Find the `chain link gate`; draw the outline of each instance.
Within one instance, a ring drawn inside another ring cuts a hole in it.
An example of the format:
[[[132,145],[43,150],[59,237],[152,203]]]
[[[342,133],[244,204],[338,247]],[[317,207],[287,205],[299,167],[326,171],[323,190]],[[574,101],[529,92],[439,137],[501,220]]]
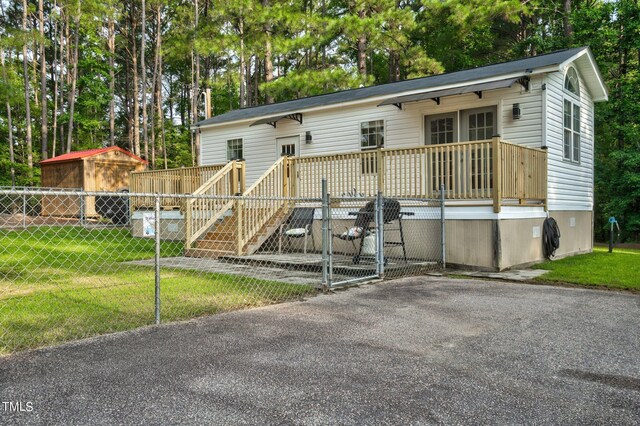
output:
[[[386,198],[380,191],[375,198],[361,197],[333,197],[326,192],[326,183],[323,179],[323,206],[322,210],[323,246],[323,287],[328,289],[380,279],[422,274],[445,268],[445,238],[444,199],[436,200],[409,198]]]

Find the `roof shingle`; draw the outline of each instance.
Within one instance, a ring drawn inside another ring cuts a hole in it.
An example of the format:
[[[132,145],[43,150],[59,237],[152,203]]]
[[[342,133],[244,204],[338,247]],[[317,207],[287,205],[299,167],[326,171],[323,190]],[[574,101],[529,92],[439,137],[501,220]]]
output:
[[[280,114],[300,112],[306,109],[382,96],[391,95],[449,85],[458,84],[516,73],[532,73],[539,69],[561,64],[588,47],[578,47],[508,62],[496,64],[465,70],[397,82],[341,91],[272,104],[237,109],[196,123],[195,126],[201,126],[238,121]]]

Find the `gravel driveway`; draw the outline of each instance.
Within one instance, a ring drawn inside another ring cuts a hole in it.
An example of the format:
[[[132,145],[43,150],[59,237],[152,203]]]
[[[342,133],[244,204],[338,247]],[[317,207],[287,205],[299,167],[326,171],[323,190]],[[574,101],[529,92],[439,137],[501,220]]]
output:
[[[472,424],[640,424],[640,296],[623,293],[430,277],[419,277],[369,285],[297,302],[226,314],[96,338],[62,346],[0,358],[0,423],[83,424],[239,424],[423,424],[427,423]]]

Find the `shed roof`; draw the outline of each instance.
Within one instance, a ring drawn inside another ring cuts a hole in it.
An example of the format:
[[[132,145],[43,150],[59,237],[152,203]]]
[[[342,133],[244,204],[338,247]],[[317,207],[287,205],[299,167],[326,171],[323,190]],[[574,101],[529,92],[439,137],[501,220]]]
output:
[[[45,160],[41,161],[40,164],[47,164],[77,160],[105,153],[111,151],[118,151],[123,153],[128,156],[145,164],[149,164],[147,161],[139,157],[128,151],[116,146],[110,146],[112,147],[99,148],[80,151],[76,151],[64,154]]]
[[[583,73],[591,90],[595,100],[606,100],[607,92],[589,47],[578,47],[508,62],[496,64],[460,71],[396,82],[336,92],[272,104],[238,109],[196,123],[194,127],[204,127],[274,116],[280,116],[321,107],[370,99],[383,99],[390,96],[408,95],[429,89],[445,89],[475,82],[485,82],[558,70],[566,63],[580,59],[580,64],[594,69]]]

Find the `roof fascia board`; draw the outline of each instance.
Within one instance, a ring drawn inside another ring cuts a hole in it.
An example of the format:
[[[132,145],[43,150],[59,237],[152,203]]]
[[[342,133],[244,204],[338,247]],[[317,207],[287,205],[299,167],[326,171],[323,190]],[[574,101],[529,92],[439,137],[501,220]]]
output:
[[[594,102],[604,101],[608,101],[608,91],[605,84],[592,52],[590,48],[586,48],[572,56],[559,65],[558,69],[561,71],[570,64],[580,58],[586,54],[590,65],[593,70],[597,80],[598,85],[602,95],[593,97]]]
[[[466,86],[473,82],[472,84],[481,84],[506,79],[542,74],[559,70],[560,69],[557,65],[534,69],[531,73],[522,71],[506,74],[497,75],[477,80],[473,80],[428,88],[429,91],[443,90]],[[331,109],[341,107],[345,107],[368,103],[379,102],[388,98],[394,97],[405,96],[424,92],[426,88],[403,92],[390,95],[383,95],[361,99],[349,102],[338,103],[304,109],[295,109],[301,113],[308,113]],[[257,118],[263,116],[258,116],[250,118],[219,123],[213,123],[202,125],[195,125],[191,126],[191,130],[203,129],[231,125],[236,125],[256,121]],[[272,116],[277,117],[283,113]]]

